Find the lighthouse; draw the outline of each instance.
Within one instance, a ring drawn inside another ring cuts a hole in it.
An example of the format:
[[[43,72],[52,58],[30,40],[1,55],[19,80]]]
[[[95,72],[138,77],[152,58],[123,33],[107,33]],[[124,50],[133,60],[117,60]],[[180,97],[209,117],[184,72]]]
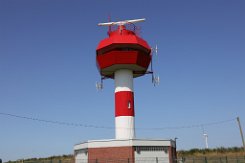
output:
[[[142,76],[147,73],[148,67],[151,61],[151,49],[147,42],[138,36],[135,31],[136,29],[133,24],[133,29],[130,30],[126,28],[128,24],[144,21],[146,19],[138,19],[134,20],[130,20],[118,22],[102,23],[98,24],[101,26],[107,26],[116,25],[117,29],[113,31],[109,30],[108,35],[109,37],[102,40],[98,45],[96,52],[96,60],[98,69],[102,78],[109,78],[114,79],[115,85],[115,139],[130,139],[135,138],[135,122],[134,118],[135,114],[134,103],[134,91],[133,80],[134,78]]]
[[[115,22],[99,23],[98,26],[108,26],[109,28],[108,33],[107,31],[108,36],[100,41],[99,42],[96,49],[96,62],[98,70],[101,76],[102,81],[105,79],[110,79],[114,80],[115,123],[115,139],[90,140],[74,145],[74,153],[75,163],[110,162],[117,162],[138,163],[142,162],[172,163],[176,163],[176,142],[171,139],[140,139],[135,137],[135,125],[134,84],[133,82],[134,78],[140,77],[146,74],[153,74],[148,69],[152,59],[152,52],[151,48],[145,40],[138,35],[135,23],[142,22],[146,19],[136,19],[132,20],[127,20]],[[102,82],[97,84],[97,88],[103,88]]]

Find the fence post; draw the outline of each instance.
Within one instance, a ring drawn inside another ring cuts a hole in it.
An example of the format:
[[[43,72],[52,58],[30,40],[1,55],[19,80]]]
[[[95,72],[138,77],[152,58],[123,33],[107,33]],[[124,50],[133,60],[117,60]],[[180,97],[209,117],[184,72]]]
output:
[[[62,163],[61,159],[59,159],[59,163]]]
[[[128,163],[130,163],[130,159],[128,157]]]
[[[158,163],[158,157],[156,157],[156,163]]]
[[[96,159],[96,163],[98,163],[98,159]]]
[[[205,155],[205,163],[208,163],[207,158]]]
[[[226,155],[226,163],[228,163],[228,157]]]
[[[220,156],[220,163],[222,163],[222,158]]]

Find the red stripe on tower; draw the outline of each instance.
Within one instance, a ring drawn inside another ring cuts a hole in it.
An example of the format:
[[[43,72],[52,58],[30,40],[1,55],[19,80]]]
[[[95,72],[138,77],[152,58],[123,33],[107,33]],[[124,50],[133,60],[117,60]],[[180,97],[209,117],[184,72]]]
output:
[[[115,115],[116,117],[121,116],[134,116],[134,93],[130,91],[122,91],[120,92],[116,92],[115,95]]]

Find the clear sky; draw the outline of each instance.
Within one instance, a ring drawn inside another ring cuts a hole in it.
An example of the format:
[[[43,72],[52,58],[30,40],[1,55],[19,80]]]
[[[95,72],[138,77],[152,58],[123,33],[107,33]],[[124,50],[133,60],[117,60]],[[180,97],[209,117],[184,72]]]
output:
[[[161,83],[157,88],[151,84],[151,75],[135,79],[136,138],[155,138],[166,139],[178,137],[177,143],[178,149],[204,148],[204,141],[201,127],[181,128],[180,126],[189,126],[231,120],[223,123],[203,127],[209,136],[208,140],[210,148],[219,147],[241,146],[242,144],[238,127],[234,118],[240,116],[242,126],[245,130],[245,4],[245,0],[177,0],[173,1],[161,0],[157,1],[141,0],[137,1],[127,0],[121,1],[103,0],[0,0],[0,112],[40,119],[92,125],[99,126],[114,127],[114,85],[113,80],[105,80],[104,85],[104,91],[98,92],[95,87],[95,82],[101,80],[95,64],[95,50],[99,41],[107,36],[105,27],[98,27],[97,23],[107,21],[110,13],[112,21],[137,18],[146,18],[146,22],[136,24],[141,27],[141,36],[152,46],[158,45],[158,56],[154,58],[155,73],[160,75]],[[18,118],[0,114],[0,157],[5,161],[24,158],[41,157],[73,153],[73,145],[86,140],[114,138],[114,129],[109,129],[89,127],[79,127],[53,124]],[[145,130],[151,128],[162,128],[157,130]],[[180,127],[176,129],[170,127]]]

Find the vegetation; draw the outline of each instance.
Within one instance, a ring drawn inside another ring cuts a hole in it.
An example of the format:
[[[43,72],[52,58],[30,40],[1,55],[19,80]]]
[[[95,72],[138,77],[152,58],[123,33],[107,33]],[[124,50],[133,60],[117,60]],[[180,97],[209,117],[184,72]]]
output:
[[[177,151],[177,156],[180,157],[190,157],[207,156],[244,156],[245,154],[244,149],[241,147],[231,147],[227,148],[223,147],[218,147],[220,148],[206,149],[200,149],[196,148],[188,150],[183,150]]]
[[[21,159],[14,161],[9,161],[6,163],[33,163],[31,162],[40,163],[60,163],[61,160],[63,162],[64,160],[71,160],[73,159],[73,155],[71,154],[68,155],[56,156],[52,156],[44,158],[35,158]],[[67,161],[69,162],[71,161]]]

